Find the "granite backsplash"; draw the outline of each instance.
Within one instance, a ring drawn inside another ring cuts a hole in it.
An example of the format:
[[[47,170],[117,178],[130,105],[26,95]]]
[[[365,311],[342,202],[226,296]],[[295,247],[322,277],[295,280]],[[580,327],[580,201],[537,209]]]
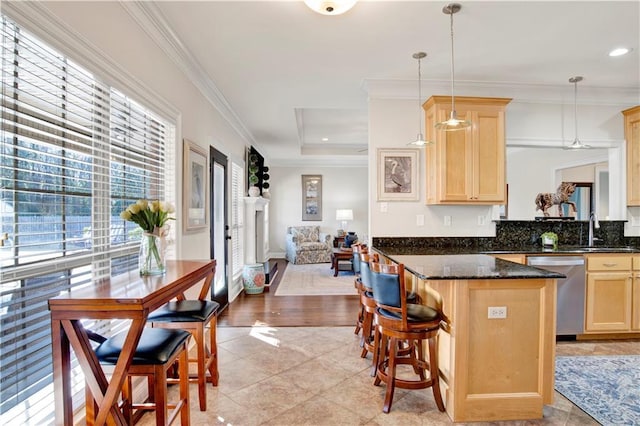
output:
[[[372,243],[374,247],[448,248],[471,252],[480,251],[519,249],[529,249],[541,247],[541,235],[546,232],[555,232],[558,236],[558,245],[567,246],[588,246],[589,221],[561,220],[538,221],[496,221],[496,237],[372,237]],[[606,247],[616,247],[629,246],[640,248],[640,237],[624,237],[624,221],[600,221],[600,228],[594,229],[594,237],[597,238],[595,245]]]

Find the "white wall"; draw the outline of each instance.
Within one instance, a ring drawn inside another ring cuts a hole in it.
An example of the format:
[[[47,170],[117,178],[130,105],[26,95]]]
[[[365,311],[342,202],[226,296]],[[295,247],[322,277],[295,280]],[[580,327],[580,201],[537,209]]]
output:
[[[419,201],[399,201],[377,202],[377,171],[375,166],[369,167],[370,219],[370,235],[377,237],[429,236],[494,236],[495,228],[491,220],[494,209],[490,206],[425,206],[425,161],[424,150],[419,150]],[[408,143],[414,140],[418,131],[416,104],[415,100],[372,99],[369,103],[369,165],[377,165],[377,149],[398,148],[406,149]],[[444,226],[444,216],[451,216],[451,226]],[[418,226],[418,216],[424,216],[424,226]],[[479,216],[485,224],[479,226]]]
[[[531,95],[526,95],[519,99],[514,99],[506,108],[506,136],[508,145],[554,145],[555,149],[545,151],[528,148],[512,160],[509,151],[507,162],[507,182],[509,186],[509,218],[531,220],[535,215],[534,199],[537,193],[555,191],[556,185],[554,172],[559,168],[606,161],[611,152],[619,153],[624,143],[624,132],[621,111],[631,105],[621,102],[592,99],[591,104],[579,108],[579,137],[582,142],[597,146],[613,148],[584,151],[566,151],[559,148],[569,144],[575,138],[575,124],[572,105],[557,99],[550,101],[542,96],[539,101],[533,101]],[[425,206],[425,185],[419,188],[420,200],[410,202],[386,202],[386,212],[382,211],[385,206],[376,200],[376,166],[369,168],[370,216],[370,235],[379,237],[398,236],[495,236],[495,226],[491,220],[499,217],[497,206]],[[415,100],[376,98],[374,93],[369,103],[369,165],[376,165],[376,148],[407,148],[406,143],[415,139],[418,127]],[[616,207],[624,201],[624,173],[617,173],[617,167],[610,164],[613,182],[611,196],[615,201],[616,219],[630,219],[633,210]],[[468,91],[464,95],[479,96],[510,97],[512,90],[507,88],[503,94],[498,90],[491,94]],[[422,184],[425,179],[424,151],[420,151],[419,179]],[[626,235],[636,235],[640,228],[628,226]],[[445,216],[451,216],[451,226],[444,226]],[[419,215],[424,215],[424,226],[417,225]],[[620,162],[617,155],[614,160]]]
[[[68,44],[56,44],[50,35],[57,32],[56,26],[41,23],[43,18],[31,11],[26,13],[26,17],[16,18],[18,22],[101,77],[108,78],[112,84],[137,100],[141,100],[134,92],[150,92],[170,105],[179,113],[171,118],[177,126],[177,143],[173,148],[176,160],[176,192],[178,196],[176,201],[178,234],[176,256],[182,258],[209,258],[209,230],[205,229],[195,233],[182,234],[182,209],[182,139],[186,138],[204,148],[208,154],[211,145],[232,159],[244,164],[245,142],[241,137],[187,77],[171,58],[144,32],[120,2],[107,2],[46,2],[37,5],[50,21],[60,21],[78,40],[91,46],[114,64],[116,71],[127,76],[127,81],[115,81],[106,75],[104,69],[97,69],[92,57],[86,52],[77,52]],[[30,4],[17,2],[13,6],[27,10]],[[147,104],[148,109],[158,111],[157,105]],[[52,12],[54,16],[46,16],[46,10]],[[41,19],[40,23],[30,19]]]
[[[270,187],[269,191],[271,195],[270,210],[270,249],[272,257],[283,257],[286,250],[285,236],[287,227],[291,226],[314,225],[319,225],[322,232],[326,232],[335,236],[337,229],[341,227],[341,222],[336,220],[336,209],[353,209],[354,220],[348,222],[348,231],[355,231],[360,238],[366,238],[368,231],[368,218],[367,167],[279,167],[270,167]],[[322,175],[322,221],[302,221],[302,188],[301,177],[303,175],[313,174]]]

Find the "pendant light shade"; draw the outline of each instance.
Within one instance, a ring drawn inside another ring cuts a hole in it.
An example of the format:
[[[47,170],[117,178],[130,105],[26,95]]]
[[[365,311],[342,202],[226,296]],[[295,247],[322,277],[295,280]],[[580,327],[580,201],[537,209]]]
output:
[[[422,124],[422,118],[423,114],[422,107],[421,82],[421,60],[428,55],[424,52],[417,52],[411,56],[418,61],[418,110],[419,124],[417,136],[415,141],[409,143],[408,145],[420,147],[425,147],[423,146],[433,143],[429,141],[426,141],[422,132],[423,127]]]
[[[356,4],[357,0],[304,0],[305,4],[311,9],[318,13],[325,15],[339,15],[344,13],[349,10]]]
[[[461,130],[471,126],[471,122],[467,120],[462,120],[457,118],[457,114],[455,108],[455,98],[454,91],[455,93],[454,74],[454,43],[453,20],[453,15],[461,10],[461,5],[457,3],[451,3],[442,9],[443,13],[450,16],[451,51],[451,112],[448,120],[435,124],[436,129],[447,131]]]
[[[581,143],[578,137],[577,107],[577,83],[583,80],[583,76],[576,76],[569,79],[570,83],[574,84],[574,114],[575,132],[574,137],[575,135],[574,141],[568,146],[564,147],[564,149],[569,150],[586,149],[590,149],[592,146]]]

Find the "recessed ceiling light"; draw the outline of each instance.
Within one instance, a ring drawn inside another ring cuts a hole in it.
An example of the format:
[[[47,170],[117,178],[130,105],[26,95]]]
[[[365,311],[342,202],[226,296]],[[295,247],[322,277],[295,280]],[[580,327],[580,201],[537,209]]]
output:
[[[609,53],[609,56],[614,57],[621,56],[626,54],[628,53],[633,49],[627,48],[616,48]]]
[[[330,138],[324,137],[321,139],[323,142],[327,142],[329,139]]]

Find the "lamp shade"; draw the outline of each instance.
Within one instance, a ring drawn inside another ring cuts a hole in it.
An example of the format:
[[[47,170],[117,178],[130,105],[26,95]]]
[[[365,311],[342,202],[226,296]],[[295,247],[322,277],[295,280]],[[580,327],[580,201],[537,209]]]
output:
[[[353,211],[350,209],[337,209],[336,212],[336,220],[343,221],[348,221],[353,220]]]

